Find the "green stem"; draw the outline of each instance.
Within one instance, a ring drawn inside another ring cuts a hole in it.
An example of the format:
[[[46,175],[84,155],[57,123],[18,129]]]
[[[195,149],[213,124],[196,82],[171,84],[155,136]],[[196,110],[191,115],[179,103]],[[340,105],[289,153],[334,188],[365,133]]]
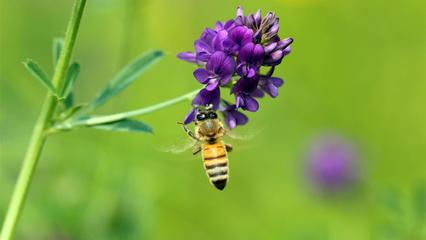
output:
[[[147,107],[131,111],[102,116],[97,116],[84,119],[71,119],[54,127],[57,129],[70,129],[81,126],[88,126],[101,124],[113,122],[128,118],[142,115],[156,111],[175,104],[182,101],[190,99],[199,92],[199,89],[191,92],[169,100]]]
[[[50,93],[48,93],[44,101],[42,109],[33,131],[25,157],[12,197],[2,229],[0,236],[0,240],[8,240],[12,239],[17,222],[22,211],[35,168],[46,140],[46,130],[49,129],[58,103],[57,98]],[[65,39],[64,46],[54,72],[53,79],[53,84],[57,90],[61,90],[63,87],[64,77],[66,73],[70,60],[77,35],[80,23],[85,6],[86,0],[76,0],[74,4],[72,14],[68,24]]]

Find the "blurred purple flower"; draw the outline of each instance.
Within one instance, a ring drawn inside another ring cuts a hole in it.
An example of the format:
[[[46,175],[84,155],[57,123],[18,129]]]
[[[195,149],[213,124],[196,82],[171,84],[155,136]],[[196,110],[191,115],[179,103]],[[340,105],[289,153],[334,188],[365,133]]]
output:
[[[359,178],[358,155],[354,148],[353,144],[343,137],[336,135],[324,135],[314,140],[314,141],[308,150],[307,163],[309,179],[311,180],[313,185],[319,188],[319,190],[330,192],[335,192],[344,190],[354,185]]]
[[[218,109],[221,99],[220,89],[224,87],[231,89],[231,94],[235,95],[235,104],[231,104],[218,110],[224,112],[225,121],[230,128],[245,124],[248,120],[246,116],[238,111],[238,109],[254,112],[259,110],[259,103],[256,98],[263,97],[265,93],[274,98],[278,96],[278,88],[283,85],[283,79],[272,76],[275,66],[279,65],[284,57],[290,53],[291,49],[292,37],[281,40],[278,35],[279,25],[279,19],[274,13],[270,12],[262,19],[260,9],[254,14],[244,15],[242,7],[237,7],[237,17],[224,22],[218,21],[215,25],[214,29],[206,28],[194,44],[195,52],[183,52],[176,55],[181,59],[196,64],[200,67],[194,71],[193,75],[204,87],[197,95],[192,103],[193,109],[185,118],[184,124],[188,124],[194,120],[197,106],[213,105],[213,109]],[[260,73],[262,67],[270,67],[266,76]]]

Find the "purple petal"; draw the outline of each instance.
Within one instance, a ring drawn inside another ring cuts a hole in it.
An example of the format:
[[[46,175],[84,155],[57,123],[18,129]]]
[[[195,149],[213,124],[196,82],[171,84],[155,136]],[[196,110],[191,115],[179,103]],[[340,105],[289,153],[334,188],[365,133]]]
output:
[[[195,118],[196,112],[196,108],[193,108],[192,111],[189,112],[186,116],[184,120],[184,124],[186,125],[192,122]]]
[[[207,91],[211,91],[215,90],[215,87],[216,89],[219,83],[217,79],[211,79],[205,89],[209,90]]]
[[[273,52],[269,55],[267,57],[264,61],[264,65],[275,66],[273,65],[277,65],[282,62],[281,61],[284,56],[283,52],[282,50],[278,50]]]
[[[284,39],[278,42],[277,49],[284,49],[291,45],[293,42],[294,41],[293,38],[287,38],[285,39]]]
[[[220,69],[219,75],[221,79],[221,83],[222,85],[226,85],[235,73],[235,62],[233,58],[229,56],[223,61],[221,68]]]
[[[205,52],[201,52],[203,53],[199,53],[197,56],[197,59],[202,62],[208,62],[210,58],[211,54]]]
[[[250,69],[249,67],[249,70],[247,74],[248,79],[249,78],[253,78],[256,74],[257,68],[255,68],[251,67]]]
[[[278,33],[279,27],[279,20],[277,17],[276,21],[268,31],[268,33],[272,35],[276,35],[277,31]]]
[[[259,44],[256,44],[254,47],[253,51],[252,60],[253,63],[257,63],[261,62],[264,57],[264,51],[263,47]]]
[[[263,98],[264,96],[264,92],[258,88],[250,94],[251,96],[259,98]]]
[[[228,34],[229,33],[225,30],[221,30],[215,37],[213,41],[213,46],[216,51],[220,50],[221,52],[223,49],[223,43],[226,38],[227,40]]]
[[[277,44],[277,42],[273,42],[271,43],[264,48],[265,54],[269,54],[271,52],[276,48]]]
[[[280,78],[275,77],[271,77],[269,80],[273,85],[277,87],[281,87],[284,83],[284,81]]]
[[[226,58],[227,57],[225,53],[221,51],[217,51],[211,55],[206,67],[208,71],[216,73],[220,69],[223,62]]]
[[[225,121],[226,125],[231,129],[235,128],[237,125],[237,120],[231,113],[227,113],[229,114],[226,114]]]
[[[239,54],[238,55],[238,61],[241,62],[245,62],[249,61],[252,54],[253,50],[255,46],[254,43],[250,43],[252,42],[245,44],[240,50]]]
[[[216,31],[212,30],[214,29],[206,28],[203,32],[200,37],[200,40],[208,44],[212,43],[213,39],[216,35]]]
[[[284,84],[282,83],[284,83],[282,79],[274,77],[264,80],[262,80],[261,87],[267,94],[274,98],[278,96],[278,88]]]
[[[245,26],[240,26],[233,28],[229,33],[229,39],[230,39],[236,44],[240,46],[242,46],[252,41],[253,39],[253,30],[250,29]]]
[[[215,30],[218,32],[224,29],[223,23],[219,21],[215,24]]]
[[[193,63],[197,63],[196,56],[194,53],[190,52],[181,52],[183,53],[179,53],[177,56],[179,59]]]
[[[278,96],[278,88],[272,84],[268,83],[270,84],[263,85],[262,88],[267,94],[274,98]]]
[[[208,71],[203,68],[200,68],[196,69],[193,73],[194,77],[201,83],[204,84],[208,82],[210,75],[210,73]]]
[[[244,98],[245,102],[245,107],[244,105],[245,110],[253,112],[256,112],[258,110],[259,106],[259,105],[255,98],[248,96]]]
[[[237,81],[232,90],[232,93],[237,94],[241,92],[247,93],[251,93],[252,92],[257,88],[259,80],[256,76],[256,78],[248,78],[242,77],[244,78],[241,78]]]
[[[244,105],[244,101],[242,96],[238,95],[237,94],[236,101],[236,107],[239,108],[239,107]]]
[[[243,17],[244,15],[243,9],[240,5],[239,7],[238,5],[237,10],[236,16],[239,17],[239,16]]]
[[[246,26],[250,26],[250,27],[254,26],[255,22],[255,19],[253,14],[249,14],[251,15],[247,16],[246,21],[247,19]]]
[[[234,111],[233,113],[233,117],[236,119],[237,125],[245,125],[248,121],[248,117],[244,114],[238,111]]]
[[[197,53],[204,52],[211,52],[211,48],[208,44],[203,41],[199,40],[196,40],[194,44],[194,47]]]
[[[217,110],[219,106],[220,100],[220,88],[217,87],[216,89],[210,92],[211,93],[210,100],[210,104],[214,105],[213,106],[213,110]]]
[[[291,54],[291,46],[289,46],[283,50],[283,57],[289,54],[290,52]]]
[[[218,87],[213,90],[214,91],[209,91],[206,89],[204,89],[200,90],[200,91],[193,100],[192,105],[195,106],[205,106],[211,104],[213,105],[213,109],[215,110],[218,108],[220,100],[220,90]]]
[[[231,29],[235,26],[235,23],[233,19],[232,19],[228,21],[227,21],[224,26],[224,29],[229,31]]]
[[[258,10],[257,11],[254,17],[256,25],[257,26],[259,26],[261,21],[261,11],[260,9]]]
[[[210,97],[209,91],[203,89],[199,91],[199,92],[194,98],[192,102],[192,105],[195,106],[204,106],[208,104]]]

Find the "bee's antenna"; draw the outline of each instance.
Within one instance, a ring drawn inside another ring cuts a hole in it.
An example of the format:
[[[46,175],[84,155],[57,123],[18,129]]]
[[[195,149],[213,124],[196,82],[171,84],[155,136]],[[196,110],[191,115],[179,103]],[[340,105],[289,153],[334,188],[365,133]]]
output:
[[[181,122],[177,122],[177,124],[181,125],[185,125],[185,124]]]

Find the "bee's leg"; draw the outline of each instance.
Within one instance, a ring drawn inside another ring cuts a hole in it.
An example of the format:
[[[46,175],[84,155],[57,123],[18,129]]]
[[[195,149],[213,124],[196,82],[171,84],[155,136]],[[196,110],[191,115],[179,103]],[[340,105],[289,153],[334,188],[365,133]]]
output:
[[[226,131],[224,127],[222,125],[219,129],[218,134],[219,136],[223,136],[226,135]]]
[[[225,144],[225,147],[227,152],[231,152],[233,149],[232,145],[228,144]]]
[[[202,150],[200,145],[196,144],[196,146],[195,144],[192,151],[193,155],[199,154],[198,153]]]
[[[189,136],[195,140],[200,141],[194,134],[191,130],[189,130],[183,123],[182,126],[184,130]],[[177,123],[180,124],[182,123]]]

